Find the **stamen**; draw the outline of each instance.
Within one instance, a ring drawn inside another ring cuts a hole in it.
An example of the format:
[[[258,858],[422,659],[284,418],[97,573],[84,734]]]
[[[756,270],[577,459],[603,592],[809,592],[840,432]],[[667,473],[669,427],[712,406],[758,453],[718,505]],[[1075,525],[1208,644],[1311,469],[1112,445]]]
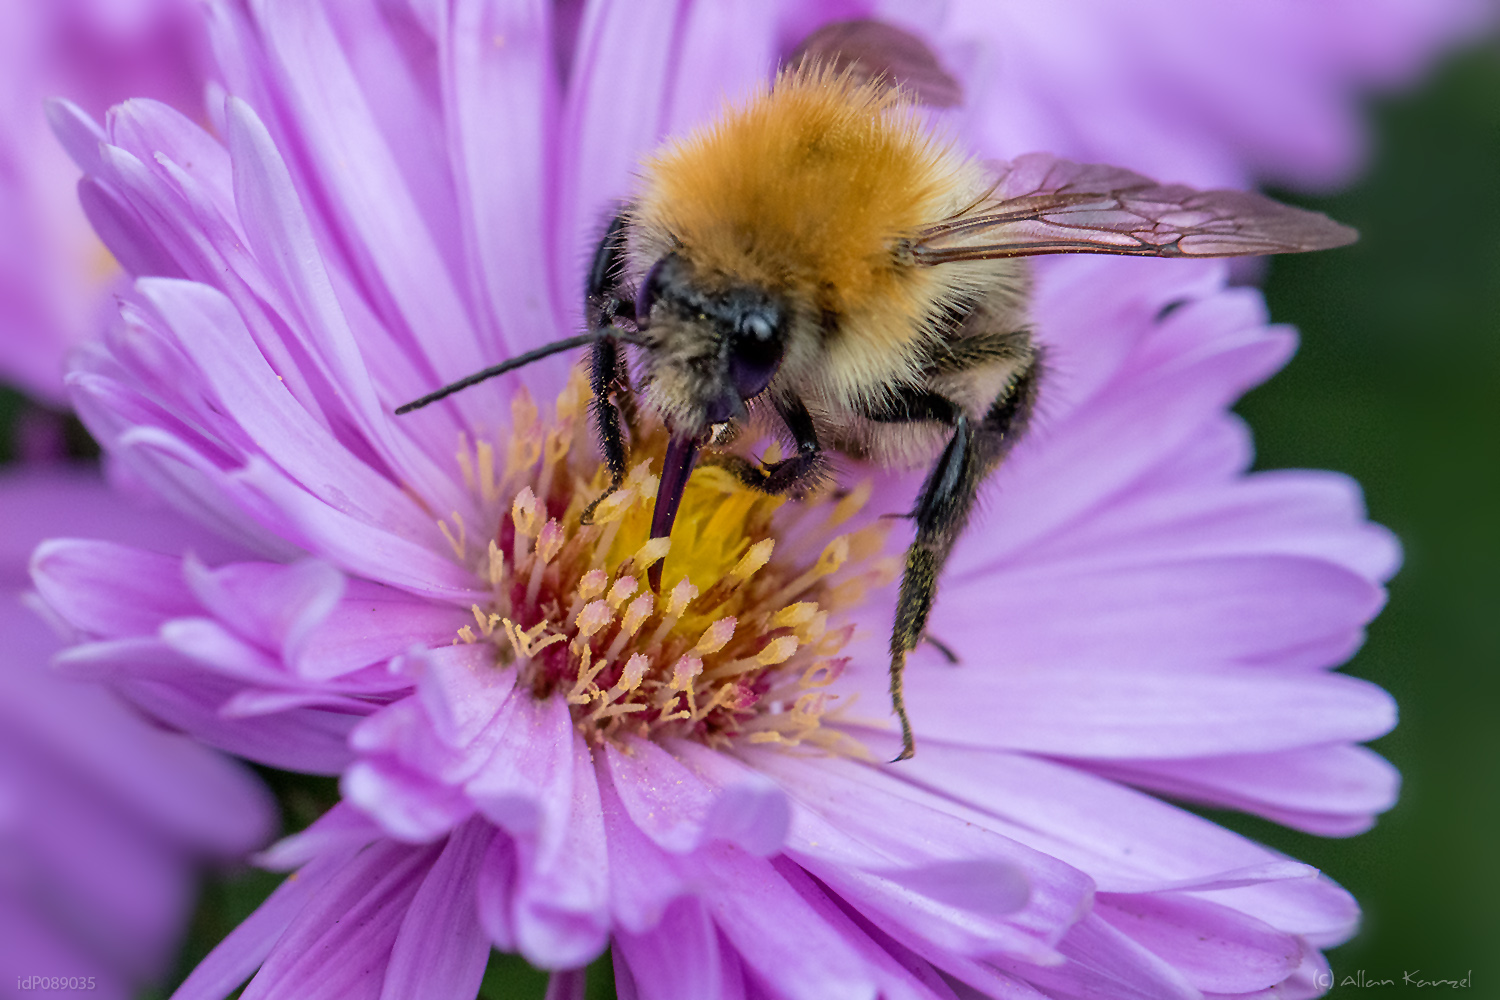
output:
[[[678,617],[684,613],[689,605],[698,595],[698,588],[685,577],[675,585],[669,597],[667,616],[674,618]]]
[[[634,691],[638,688],[650,665],[649,657],[641,653],[634,653],[625,664],[619,680],[612,691],[622,693],[626,693]]]
[[[666,557],[670,550],[671,540],[663,537],[650,539],[633,555],[622,564],[620,568],[621,573],[628,571],[634,573],[648,571],[652,565]]]
[[[515,532],[515,541],[512,561],[519,567],[530,553],[529,540],[540,532],[540,511],[536,496],[528,485],[519,492],[513,502],[511,514]]]
[[[512,428],[502,444],[460,437],[457,463],[476,506],[497,525],[481,552],[469,553],[464,519],[454,514],[439,526],[491,596],[470,608],[474,621],[457,629],[454,641],[495,646],[495,668],[517,670],[517,688],[539,699],[557,696],[569,702],[574,723],[591,743],[620,740],[628,734],[652,739],[687,738],[719,747],[740,740],[861,756],[864,750],[828,722],[848,708],[835,692],[845,662],[835,657],[852,636],[853,625],[829,629],[829,617],[890,577],[892,560],[883,558],[884,523],[836,537],[831,529],[853,517],[871,496],[868,482],[835,501],[814,498],[783,508],[784,500],[747,489],[722,468],[702,465],[687,482],[672,539],[648,537],[665,432],[647,427],[631,435],[638,458],[621,487],[598,503],[588,526],[578,516],[606,487],[585,416],[589,395],[580,377],[559,397],[556,420],[544,424],[524,391],[512,398]],[[673,585],[659,594],[642,584],[651,568],[668,570]],[[800,555],[818,545],[816,561]]]
[[[863,509],[873,492],[873,480],[865,479],[838,500],[828,517],[827,524],[829,528],[839,527]]]
[[[476,450],[478,465],[477,473],[481,498],[487,505],[493,503],[498,497],[498,483],[495,478],[494,455],[493,445],[488,441],[481,440],[477,443]]]
[[[506,464],[508,471],[529,470],[534,466],[540,453],[540,433],[538,425],[538,410],[523,385],[512,398],[512,429]]]
[[[604,660],[590,666],[591,650],[585,645],[582,650],[579,678],[566,698],[571,704],[585,704],[599,696],[599,692],[593,685],[593,681],[606,665]]]
[[[609,582],[608,574],[602,570],[594,569],[584,574],[579,583],[577,590],[578,596],[585,602],[590,601],[602,594]]]
[[[471,605],[471,611],[479,627],[482,636],[488,638],[492,633],[495,626],[500,623],[497,615],[487,614],[477,605]]]
[[[717,652],[723,648],[729,641],[733,637],[736,625],[736,619],[732,617],[726,617],[715,621],[704,633],[693,649],[694,653],[701,655],[709,655]]]
[[[460,444],[455,456],[460,468],[464,483],[471,494],[476,491],[476,480],[473,465],[470,457],[471,447],[467,434],[461,430],[459,434]]]
[[[635,576],[625,576],[618,579],[607,595],[606,599],[612,608],[616,609],[634,594],[638,586]]]
[[[587,640],[607,625],[613,620],[613,613],[607,602],[596,600],[585,607],[579,614],[576,626],[580,639]]]
[[[537,553],[542,563],[549,563],[556,557],[562,546],[566,537],[563,529],[556,519],[549,519],[542,529],[538,537],[537,548]]]
[[[849,544],[847,536],[838,536],[827,544],[814,566],[799,576],[768,600],[768,604],[780,605],[803,593],[815,582],[838,571],[848,559],[849,551]]]
[[[648,642],[649,646],[659,646],[668,634],[677,624],[683,613],[698,594],[698,589],[687,578],[683,578],[674,587],[668,598],[667,608],[660,624]]]
[[[671,687],[676,690],[685,691],[690,691],[693,686],[692,681],[701,674],[703,667],[702,659],[695,655],[684,655],[677,662],[674,668]]]
[[[647,592],[636,597],[626,609],[616,636],[605,656],[614,661],[622,654],[626,645],[654,610],[654,596]]]
[[[769,562],[775,547],[775,539],[768,538],[753,544],[746,553],[730,572],[728,576],[737,581],[744,581],[749,579]]]
[[[655,599],[650,593],[643,593],[634,599],[627,609],[622,626],[627,633],[634,634],[654,610]]]
[[[485,576],[492,589],[498,589],[504,577],[505,564],[504,557],[496,541],[492,539],[488,542],[487,561],[485,569]]]
[[[811,621],[818,611],[818,604],[811,602],[799,602],[783,607],[772,616],[769,622],[769,628],[798,627]]]
[[[441,532],[456,556],[461,562],[464,558],[465,554],[465,548],[460,537],[456,539],[445,520],[439,519],[437,524]]]
[[[797,651],[800,645],[799,640],[794,636],[782,636],[774,639],[755,656],[755,660],[760,666],[767,667],[782,663],[791,658]]]

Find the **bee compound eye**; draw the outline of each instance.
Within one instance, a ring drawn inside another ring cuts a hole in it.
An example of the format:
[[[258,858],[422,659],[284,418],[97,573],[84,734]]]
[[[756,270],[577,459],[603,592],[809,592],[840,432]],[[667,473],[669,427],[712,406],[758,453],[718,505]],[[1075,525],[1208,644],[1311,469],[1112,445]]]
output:
[[[662,258],[653,264],[640,284],[636,293],[635,313],[638,329],[645,329],[648,324],[652,307],[661,294],[665,281],[664,266],[669,258]]]
[[[741,317],[729,353],[729,374],[741,399],[750,399],[765,389],[779,368],[784,352],[784,339],[776,317],[761,311],[752,311]]]
[[[742,337],[759,342],[769,341],[775,334],[775,326],[771,319],[763,313],[753,312],[742,318],[740,325],[740,332]]]

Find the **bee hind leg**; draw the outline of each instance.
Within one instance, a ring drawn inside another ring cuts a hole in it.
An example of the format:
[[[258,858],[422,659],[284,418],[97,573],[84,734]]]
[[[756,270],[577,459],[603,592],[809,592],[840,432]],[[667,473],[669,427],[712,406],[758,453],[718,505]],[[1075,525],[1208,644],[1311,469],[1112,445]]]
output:
[[[1034,363],[1020,372],[977,424],[955,407],[952,411],[953,436],[924,483],[912,516],[917,524],[916,536],[907,553],[891,638],[890,694],[902,731],[902,750],[895,761],[911,758],[916,748],[904,701],[903,678],[906,657],[922,640],[936,594],[938,577],[969,519],[981,484],[991,474],[1023,432],[1034,405],[1039,371]]]

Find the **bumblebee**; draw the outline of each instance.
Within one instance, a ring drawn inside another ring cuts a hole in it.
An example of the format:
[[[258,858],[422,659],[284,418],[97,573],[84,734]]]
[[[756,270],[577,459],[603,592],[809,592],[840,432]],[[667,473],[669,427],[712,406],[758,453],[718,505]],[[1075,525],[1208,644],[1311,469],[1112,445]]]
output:
[[[912,512],[916,535],[906,555],[890,645],[890,694],[902,731],[901,761],[915,752],[901,687],[906,657],[922,639],[943,566],[970,518],[980,486],[1024,434],[1038,396],[1045,365],[1028,327],[1026,256],[1058,253],[1101,253],[1162,257],[1222,257],[1316,250],[1350,243],[1355,232],[1321,215],[1249,193],[1162,185],[1127,170],[1031,154],[1007,163],[981,163],[933,135],[921,105],[949,103],[956,88],[921,41],[895,28],[868,21],[831,25],[811,37],[771,87],[702,130],[667,145],[643,165],[640,190],[610,224],[592,260],[585,293],[589,331],[514,358],[399,408],[400,414],[555,352],[589,346],[594,415],[613,493],[628,471],[622,409],[641,403],[661,417],[670,433],[652,524],[652,537],[667,537],[699,450],[729,443],[754,415],[790,438],[795,450],[783,460],[761,465],[729,453],[715,455],[752,489],[798,496],[824,477],[830,450],[883,465],[931,464]],[[624,358],[624,345],[638,347],[638,388]]]

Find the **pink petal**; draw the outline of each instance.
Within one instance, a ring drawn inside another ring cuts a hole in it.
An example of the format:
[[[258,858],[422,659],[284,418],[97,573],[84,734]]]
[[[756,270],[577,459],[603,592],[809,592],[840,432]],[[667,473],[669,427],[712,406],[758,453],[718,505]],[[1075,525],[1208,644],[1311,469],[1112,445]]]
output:
[[[1050,947],[1084,910],[1094,885],[1086,876],[986,828],[981,817],[954,802],[927,795],[892,774],[868,766],[832,760],[790,762],[776,752],[757,752],[748,758],[786,789],[796,804],[786,852],[891,934],[894,926],[937,943],[945,951],[974,957],[1007,951],[1037,962],[1051,954]],[[964,873],[986,879],[978,884],[963,880]]]
[[[317,124],[298,132],[307,146],[308,168],[324,183],[331,210],[350,244],[361,250],[355,260],[366,283],[385,290],[395,314],[387,320],[404,328],[443,378],[459,377],[495,361],[482,347],[448,265],[449,253],[461,249],[433,232],[431,221],[448,215],[436,205],[419,203],[424,186],[447,183],[448,178],[419,167],[420,185],[410,185],[402,175],[401,145],[430,143],[433,160],[444,153],[436,137],[429,138],[415,109],[407,113],[410,122],[401,133],[384,136],[376,114],[390,112],[371,106],[369,90],[381,86],[387,101],[410,100],[398,87],[382,82],[377,74],[363,87],[349,56],[339,41],[326,11],[306,4],[271,2],[259,20],[269,56],[275,63],[285,90],[283,100],[290,115]],[[349,29],[368,36],[367,46],[379,46],[389,32],[353,24]],[[392,52],[382,73],[399,75],[400,59]],[[345,20],[368,20],[375,12],[345,11]]]
[[[614,204],[630,195],[637,164],[656,144],[665,127],[664,116],[679,53],[675,45],[676,24],[684,6],[681,0],[642,0],[628,6],[593,2],[585,8],[575,59],[578,76],[571,82],[564,100],[560,141],[557,215],[552,229],[559,236],[552,250],[552,270],[566,290],[582,288],[583,273],[577,248],[597,242]],[[575,303],[567,301],[566,325],[576,325]],[[619,60],[602,57],[608,52],[630,53],[630,58]]]
[[[1214,904],[1170,894],[1102,895],[1095,910],[1099,917],[1169,963],[1194,986],[1206,992],[1239,994],[1270,987],[1289,977],[1301,963],[1304,948],[1297,938]]]
[[[440,740],[454,748],[466,747],[478,738],[485,728],[493,724],[504,706],[515,701],[512,697],[516,678],[515,671],[500,670],[495,663],[493,649],[485,644],[465,645],[443,647],[410,655],[406,662],[419,671],[417,690],[428,720]]]
[[[229,144],[235,167],[235,193],[247,234],[258,258],[289,296],[302,321],[292,323],[294,331],[305,331],[305,344],[312,357],[321,363],[324,377],[343,388],[350,418],[398,475],[424,495],[438,498],[444,511],[465,504],[454,492],[449,474],[397,432],[393,419],[376,395],[367,370],[332,289],[328,273],[285,164],[262,123],[244,103],[232,98],[228,103]]]
[[[471,572],[429,548],[354,517],[312,496],[258,456],[231,477],[247,503],[263,509],[266,517],[278,517],[281,533],[351,572],[422,596],[448,600],[465,607],[480,598]]]
[[[1228,906],[1284,931],[1335,939],[1351,931],[1358,912],[1349,895],[1325,879],[1309,877],[1313,869],[1293,863],[1225,829],[1154,798],[1064,765],[1016,754],[959,749],[930,742],[901,767],[901,777],[988,812],[994,829],[1088,873],[1103,891],[1141,892],[1202,886],[1201,896]]]
[[[406,913],[438,855],[437,848],[416,848],[386,843],[370,847],[331,876],[293,918],[242,995],[247,1000],[282,998],[345,1000],[374,999],[381,995],[383,970]]]
[[[335,877],[344,857],[327,857],[298,872],[298,877],[285,879],[258,908],[220,941],[204,960],[198,964],[172,996],[172,1000],[220,1000],[241,985],[266,959],[288,928],[309,903]]]
[[[152,634],[169,619],[198,612],[196,603],[181,577],[180,559],[107,542],[56,540],[41,543],[32,559],[31,572],[35,586],[54,612],[80,631],[100,637],[119,637]]]
[[[916,683],[907,679],[907,703],[921,739],[923,719],[945,719],[941,734],[931,733],[927,739],[1083,758],[1176,758],[1279,751],[1313,744],[1374,739],[1388,731],[1395,723],[1394,701],[1377,686],[1353,677],[1248,669],[1160,673],[1046,666],[993,671],[965,668],[928,672]],[[953,705],[966,706],[962,716],[950,711]]]
[[[99,174],[103,172],[102,163],[99,157],[99,145],[107,140],[104,132],[88,113],[66,99],[56,97],[46,100],[45,109],[51,130],[77,166],[86,174]]]
[[[506,729],[496,749],[482,770],[464,786],[467,794],[491,821],[519,836],[537,836],[549,856],[555,855],[570,810],[575,772],[572,747],[574,732],[567,704],[560,696],[539,703],[520,691],[510,698],[514,709],[506,719]]]
[[[177,554],[189,550],[218,561],[245,557],[240,549],[159,507],[147,508],[108,486],[96,470],[70,468],[13,468],[0,479],[0,520],[8,529],[0,538],[0,573],[21,569],[10,582],[19,587],[25,583],[24,570],[39,540],[61,537],[74,537],[86,531],[87,537],[129,545],[166,554]]]
[[[599,769],[601,806],[609,855],[610,898],[616,933],[646,934],[658,925],[667,909],[677,898],[688,893],[690,886],[686,876],[679,867],[677,856],[669,854],[648,838],[630,817],[613,787],[608,769]]]
[[[835,996],[880,996],[895,1000],[925,996],[913,977],[863,932],[808,875],[795,865],[752,858],[727,845],[715,845],[693,858],[702,871],[712,870],[716,889],[702,898],[719,929],[756,977],[767,983],[771,995],[810,1000]]]
[[[430,843],[446,835],[474,814],[474,806],[458,790],[432,782],[426,775],[411,771],[388,759],[355,761],[344,773],[340,782],[340,791],[344,799],[375,818],[387,834],[397,840],[413,844]]]
[[[504,833],[497,833],[492,839],[478,870],[477,893],[478,917],[487,937],[495,947],[508,952],[515,952],[517,945],[512,910],[512,899],[515,886],[517,861],[513,841]]]
[[[473,901],[477,887],[479,864],[494,834],[493,827],[473,821],[453,832],[407,909],[393,945],[381,993],[382,1000],[397,1000],[418,995],[435,1000],[469,1000],[478,992],[491,947],[481,927]]]
[[[283,838],[254,858],[258,866],[275,871],[290,871],[311,864],[321,856],[339,854],[350,856],[381,837],[381,831],[368,817],[344,802],[338,802],[303,831]]]
[[[1089,767],[1091,771],[1174,797],[1257,813],[1282,824],[1325,836],[1349,836],[1371,828],[1375,815],[1394,805],[1400,782],[1399,773],[1380,756],[1361,746],[1331,745],[1266,754],[1173,761],[1121,761]]]
[[[1001,970],[1025,979],[1047,994],[1113,1000],[1200,1000],[1201,995],[1176,969],[1112,927],[1093,913],[1077,923],[1058,947],[1066,959],[1062,964],[1050,967],[1022,965],[1013,959],[997,959],[995,963]]]
[[[600,791],[587,745],[575,732],[570,743],[574,768],[570,809],[560,839],[538,842],[534,855],[525,839],[518,844],[522,862],[514,918],[519,949],[533,964],[552,969],[583,967],[607,947],[610,929],[608,851],[604,833]]]
[[[456,5],[440,43],[445,50],[444,102],[465,242],[471,251],[469,280],[476,290],[471,297],[484,305],[483,350],[489,363],[551,338],[566,311],[553,301],[560,295],[571,302],[574,290],[555,288],[546,250],[549,230],[547,213],[549,184],[547,156],[559,102],[551,41],[552,5],[535,0],[501,6],[470,0]],[[561,387],[561,374],[544,371],[532,394],[543,400]],[[516,247],[532,247],[536,252],[516,254]]]
[[[610,771],[613,788],[634,824],[662,848],[673,853],[683,853],[693,850],[702,839],[705,822],[715,797],[711,789],[667,751],[653,742],[642,740],[630,740],[623,751],[607,743],[603,749],[604,761]]]
[[[156,308],[217,395],[215,408],[289,476],[326,502],[338,504],[346,513],[408,538],[427,538],[432,532],[432,518],[407,495],[365,463],[351,454],[290,395],[260,352],[229,298],[204,284],[145,279],[136,286],[141,295]]]
[[[944,587],[933,616],[932,633],[951,645],[965,662],[976,661],[992,672],[1044,661],[1066,669],[1108,663],[1111,670],[1166,671],[1229,663],[1324,667],[1340,661],[1320,656],[1309,659],[1306,650],[1333,647],[1347,655],[1362,637],[1362,628],[1385,603],[1382,589],[1357,574],[1325,561],[1285,555],[1176,559],[1163,552],[1139,563],[1110,547],[1108,555],[1055,556],[1039,563],[1014,565],[1001,575],[954,581]]]
[[[641,935],[616,931],[614,942],[617,958],[629,966],[633,982],[640,993],[655,1000],[716,1000],[723,995],[722,970],[718,933],[704,906],[696,900],[682,899],[671,905],[657,927]]]

